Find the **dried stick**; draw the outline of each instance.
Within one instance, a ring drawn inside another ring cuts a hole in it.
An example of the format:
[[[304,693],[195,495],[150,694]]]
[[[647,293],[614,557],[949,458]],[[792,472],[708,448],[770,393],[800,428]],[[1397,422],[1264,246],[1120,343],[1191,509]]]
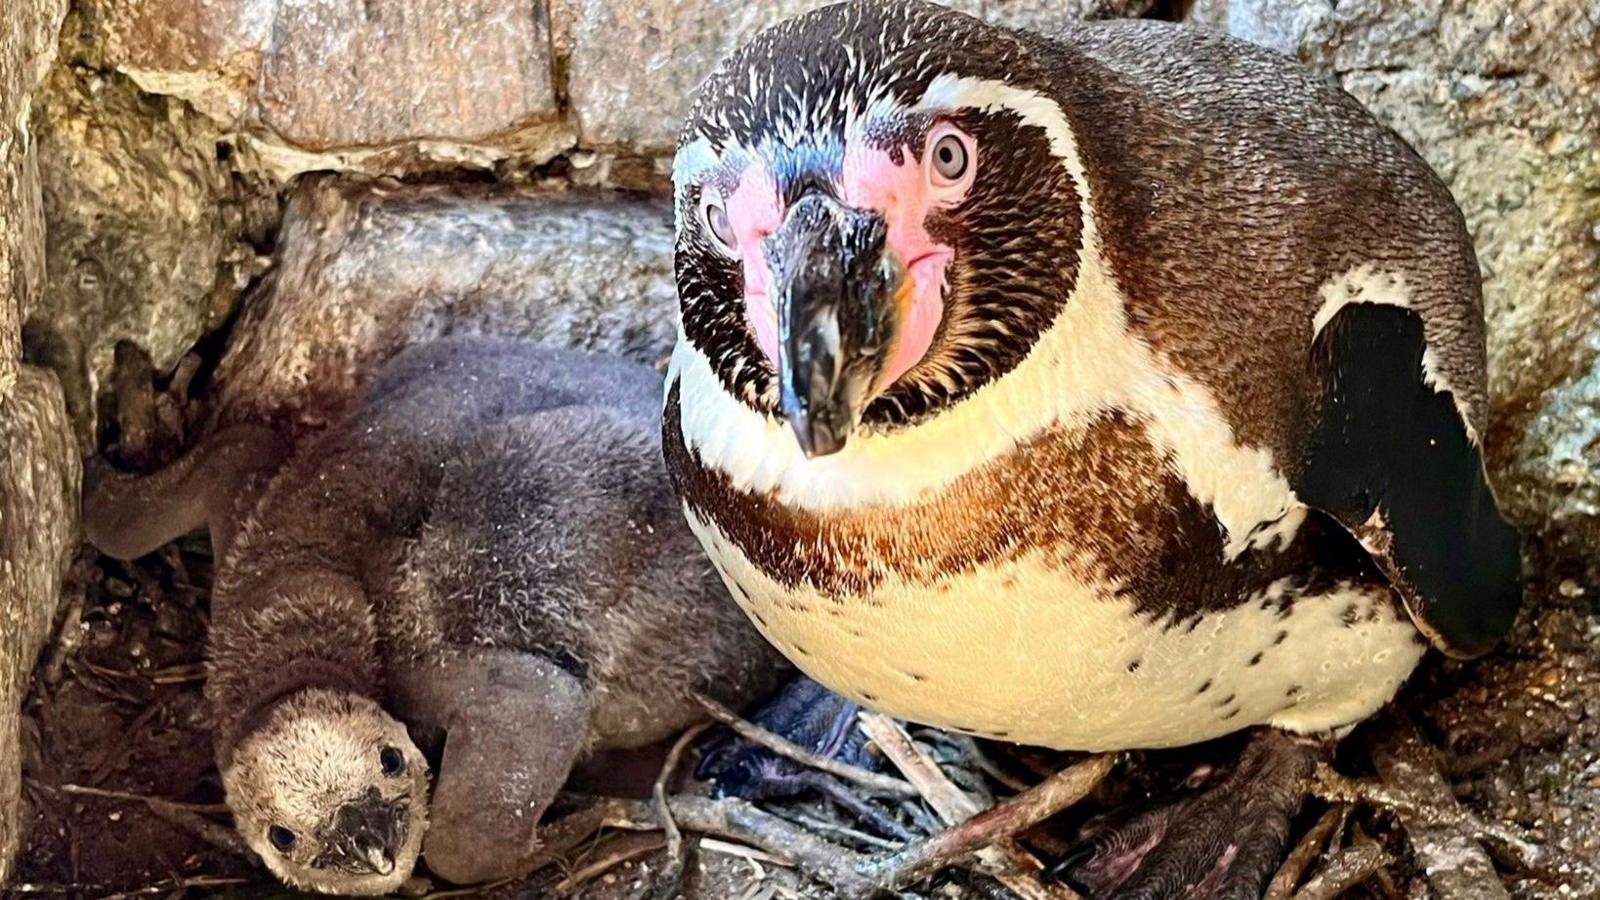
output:
[[[917,796],[916,789],[897,779],[834,760],[821,757],[744,719],[710,698],[696,694],[695,699],[712,717],[746,739],[788,759],[848,781],[881,796],[911,798]]]
[[[873,887],[862,873],[869,858],[816,836],[804,829],[742,801],[731,799],[714,800],[707,798],[680,795],[667,798],[667,805],[674,822],[684,830],[721,837],[754,847],[845,893],[865,893]],[[542,846],[522,867],[525,872],[535,871],[591,837],[597,830],[607,827],[633,831],[655,831],[662,827],[655,803],[602,797],[589,807],[557,821],[541,835]]]
[[[666,847],[667,843],[663,837],[645,834],[625,836],[609,843],[600,857],[569,874],[551,888],[551,893],[556,896],[564,896],[585,883],[620,865]]]
[[[1058,772],[1036,786],[972,816],[871,866],[867,873],[879,889],[892,890],[921,879],[968,855],[977,853],[990,872],[1010,889],[1027,897],[1067,898],[1077,896],[1062,885],[1042,885],[1037,879],[1038,863],[1008,839],[1082,799],[1109,773],[1114,758],[1102,754]],[[921,754],[892,720],[871,713],[862,715],[864,730],[898,766],[903,754],[910,754],[904,770],[914,784],[932,780],[937,768]],[[959,791],[945,779],[942,787],[930,783],[930,794],[952,811],[973,806],[969,798],[955,799]],[[981,852],[1002,841],[992,854]]]
[[[1554,882],[1588,879],[1590,883],[1600,877],[1592,866],[1551,847],[1539,845],[1515,828],[1482,820],[1467,810],[1444,808],[1378,783],[1350,778],[1339,773],[1326,764],[1319,764],[1310,786],[1313,795],[1329,802],[1364,803],[1429,826],[1462,828],[1475,839],[1488,845],[1509,864],[1520,870]]]
[[[249,858],[253,855],[236,831],[205,818],[204,815],[222,815],[230,813],[224,804],[194,804],[120,791],[73,784],[65,784],[58,787],[63,793],[144,804],[153,815],[190,832],[215,847],[233,855]]]
[[[686,747],[709,727],[710,722],[702,722],[686,730],[672,746],[653,785],[652,794],[658,818],[664,831],[667,860],[664,870],[658,879],[653,896],[664,900],[681,894],[686,858],[682,834],[671,813],[668,800],[667,785],[677,770]]]
[[[901,727],[890,718],[881,714],[868,712],[860,715],[862,729],[896,766],[915,789],[931,806],[947,826],[957,824],[970,818],[983,809],[980,805],[948,779],[933,760],[917,747]]]
[[[62,793],[142,803],[152,807],[158,806],[200,814],[224,815],[230,812],[225,804],[200,804],[177,801],[146,795],[69,783],[56,786]]]
[[[1344,818],[1344,806],[1336,805],[1328,809],[1295,847],[1269,883],[1264,900],[1289,900],[1310,864],[1324,849]]]
[[[1335,856],[1294,896],[1294,900],[1332,900],[1394,863],[1393,857],[1376,844],[1368,843],[1344,849]]]
[[[189,878],[175,879],[127,891],[102,895],[101,900],[123,900],[134,897],[171,894],[199,888],[214,888],[236,886],[250,883],[250,879],[207,876],[198,876]]]
[[[1458,824],[1430,825],[1404,813],[1398,813],[1409,843],[1422,871],[1439,896],[1467,900],[1506,900],[1509,896],[1492,863],[1472,835]],[[1448,783],[1437,767],[1430,747],[1424,744],[1411,722],[1391,718],[1391,726],[1369,749],[1382,782],[1392,788],[1407,790],[1431,806],[1460,813],[1461,809]]]

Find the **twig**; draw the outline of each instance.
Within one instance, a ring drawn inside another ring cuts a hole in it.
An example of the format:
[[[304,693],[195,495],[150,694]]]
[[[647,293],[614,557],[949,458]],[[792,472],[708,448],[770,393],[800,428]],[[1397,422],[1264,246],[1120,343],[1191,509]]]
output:
[[[914,745],[894,721],[870,712],[862,716],[864,730],[921,791],[946,819],[956,824],[873,865],[867,872],[878,889],[892,890],[914,882],[970,854],[977,853],[986,871],[1022,897],[1064,898],[1077,896],[1062,885],[1045,885],[1038,880],[1039,863],[1008,839],[1082,799],[1109,773],[1114,759],[1108,755],[1093,757],[1050,776],[1043,783],[979,813],[970,798],[960,793]],[[971,808],[976,814],[960,815]]]
[[[904,846],[905,841],[893,841],[839,824],[826,821],[803,813],[791,812],[786,817],[798,824],[817,832],[847,839],[875,848],[887,850],[897,850]]]
[[[1280,867],[1268,886],[1264,900],[1289,900],[1310,864],[1322,851],[1337,830],[1344,817],[1344,805],[1338,805],[1329,808],[1295,847]]]
[[[243,885],[251,883],[251,879],[227,877],[205,876],[197,876],[188,878],[174,879],[136,889],[102,896],[100,900],[125,900],[132,897],[171,893],[199,888],[213,888]]]
[[[705,838],[700,843],[701,850],[714,852],[724,855],[740,858],[753,863],[764,862],[775,865],[786,867],[791,866],[788,862],[758,849],[741,844],[734,843],[713,838]]]
[[[1442,808],[1378,783],[1348,778],[1325,764],[1319,764],[1310,786],[1313,794],[1328,802],[1365,803],[1430,826],[1462,828],[1475,839],[1486,843],[1515,868],[1557,883],[1576,879],[1580,883],[1592,883],[1598,878],[1593,867],[1552,847],[1539,845],[1515,828],[1482,820],[1462,808]]]
[[[968,735],[957,733],[947,733],[945,737],[960,753],[964,761],[969,762],[972,766],[1012,791],[1019,792],[1026,790],[1028,785],[1002,769],[979,747],[975,739]]]
[[[1401,812],[1400,819],[1417,862],[1438,896],[1468,900],[1507,900],[1508,894],[1488,857],[1472,835],[1458,824],[1430,825]],[[1411,723],[1391,716],[1391,727],[1383,730],[1382,736],[1372,742],[1370,752],[1381,781],[1391,788],[1405,790],[1432,807],[1462,812],[1455,797],[1432,757],[1432,751],[1422,740]]]
[[[932,760],[916,746],[900,726],[891,719],[879,713],[862,713],[860,719],[863,730],[896,766],[915,789],[933,808],[947,826],[967,820],[980,811],[982,807],[950,781]]]
[[[1082,761],[1060,772],[1028,791],[1008,799],[962,823],[932,836],[874,865],[870,872],[874,879],[887,886],[911,883],[948,863],[1006,836],[1019,833],[1078,801],[1087,794],[1109,773],[1114,759],[1108,755],[1101,755]],[[1074,896],[1057,885],[1056,896]]]
[[[572,872],[551,888],[551,893],[556,896],[564,896],[583,884],[620,865],[666,847],[668,842],[662,836],[643,834],[623,836],[609,843],[604,852],[599,858]]]
[[[225,804],[201,804],[170,800],[165,798],[75,784],[63,784],[56,787],[63,793],[109,799],[142,803],[151,806],[161,806],[166,808],[186,811],[192,813],[210,815],[224,815],[230,812]]]
[[[1294,896],[1294,900],[1332,900],[1393,863],[1393,857],[1375,843],[1366,843],[1341,850]]]
[[[830,842],[750,804],[734,799],[714,800],[707,798],[680,795],[667,798],[669,812],[679,828],[698,833],[712,835],[753,846],[845,893],[863,893],[873,887],[862,873],[868,857]],[[589,838],[597,830],[608,827],[634,831],[654,831],[662,827],[655,803],[602,797],[591,806],[557,821],[542,834],[543,846],[527,863],[524,872],[535,871]]]
[[[688,745],[709,727],[710,722],[702,722],[686,730],[672,746],[653,785],[652,794],[658,818],[664,831],[667,860],[664,870],[658,879],[653,896],[664,900],[681,894],[686,858],[682,833],[671,814],[666,787],[678,769],[683,754]]]
[[[697,694],[695,699],[712,717],[746,739],[786,758],[853,783],[879,795],[906,798],[917,797],[914,787],[900,780],[851,765],[819,756],[787,740],[745,720],[712,699]]]
[[[80,557],[71,567],[63,585],[62,594],[67,604],[46,660],[41,669],[43,683],[53,692],[61,684],[64,666],[68,658],[75,655],[83,639],[82,615],[86,599],[89,566],[84,558]]]
[[[169,800],[162,798],[73,784],[58,786],[62,793],[106,799],[142,803],[155,816],[186,830],[220,850],[244,858],[252,858],[252,854],[236,831],[205,818],[204,815],[226,815],[230,811],[223,804],[195,804]]]

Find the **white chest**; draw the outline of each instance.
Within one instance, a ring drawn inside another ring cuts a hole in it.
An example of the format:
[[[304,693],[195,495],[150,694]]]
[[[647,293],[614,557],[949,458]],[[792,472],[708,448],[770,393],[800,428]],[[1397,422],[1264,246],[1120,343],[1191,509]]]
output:
[[[1281,604],[1282,584],[1232,610],[1208,615],[1196,625],[1162,623],[1139,614],[1105,584],[1084,583],[1066,572],[1029,557],[952,578],[931,589],[889,579],[865,596],[833,601],[805,588],[785,588],[758,569],[715,526],[690,513],[690,519],[732,593],[765,636],[811,677],[847,697],[897,717],[1014,742],[1066,749],[1097,750],[1185,745],[1262,723],[1301,732],[1323,731],[1359,721],[1388,701],[1416,664],[1424,649],[1384,589],[1351,586]]]

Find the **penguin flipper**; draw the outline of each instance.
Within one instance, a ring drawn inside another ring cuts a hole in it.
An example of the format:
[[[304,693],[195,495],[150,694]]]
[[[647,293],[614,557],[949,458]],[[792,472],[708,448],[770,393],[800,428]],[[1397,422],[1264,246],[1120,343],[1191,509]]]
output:
[[[1438,649],[1455,658],[1485,654],[1509,630],[1521,602],[1519,535],[1499,514],[1477,441],[1447,385],[1430,370],[1423,321],[1413,309],[1384,304],[1352,303],[1339,310],[1318,333],[1311,351],[1311,377],[1320,389],[1320,415],[1311,422],[1292,487],[1303,502],[1330,515],[1359,540],[1398,592],[1414,623]]]
[[[432,657],[394,665],[389,674],[389,701],[414,733],[442,736],[443,746],[422,850],[432,870],[452,883],[475,884],[521,874],[520,867],[535,848],[539,820],[589,745],[590,698],[579,679],[552,661],[533,654],[499,648],[454,647]]]
[[[266,479],[289,456],[290,446],[276,431],[264,425],[236,425],[214,433],[165,469],[145,475],[118,472],[98,456],[86,465],[81,516],[86,539],[104,554],[127,561],[142,556],[203,525],[209,526],[215,555],[223,558],[241,518],[249,512]]]

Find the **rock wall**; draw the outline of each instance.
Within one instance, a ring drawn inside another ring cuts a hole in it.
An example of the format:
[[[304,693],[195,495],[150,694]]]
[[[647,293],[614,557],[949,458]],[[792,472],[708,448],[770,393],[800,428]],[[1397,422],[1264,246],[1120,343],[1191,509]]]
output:
[[[64,406],[81,453],[98,446],[100,400],[124,340],[141,346],[164,374],[208,334],[227,339],[207,396],[221,420],[265,418],[308,429],[325,422],[379,361],[408,341],[458,330],[516,334],[659,359],[669,347],[674,312],[667,196],[671,147],[689,92],[720,56],[768,22],[828,0],[364,0],[74,0],[0,0],[0,397],[17,392],[0,423],[0,531],[6,609],[23,617],[0,634],[0,676],[25,670],[53,604],[74,504],[59,504],[55,488],[75,483],[75,455],[60,449]],[[999,25],[1046,29],[1086,16],[1179,17],[1273,47],[1328,73],[1415,144],[1450,184],[1478,241],[1490,328],[1493,472],[1506,504],[1526,527],[1567,537],[1577,549],[1600,553],[1600,5],[1589,0],[1062,0],[949,0]],[[14,795],[14,725],[0,726],[0,876],[10,840],[5,798]],[[15,713],[15,680],[0,682],[0,712]],[[28,358],[56,373],[18,367],[19,333]],[[59,33],[59,60],[37,92]],[[6,528],[27,530],[27,555]]]
[[[65,10],[65,0],[7,3],[0,17],[0,885],[7,880],[18,844],[17,818],[20,794],[19,713],[29,671],[48,630],[60,593],[60,582],[75,545],[76,473],[78,462],[65,421],[60,392],[49,372],[19,364],[21,321],[38,307],[45,285],[45,234],[39,180],[39,154],[32,126],[32,95],[55,56],[55,34]]]
[[[0,885],[5,883],[17,847],[21,765],[19,737],[20,711],[35,658],[50,631],[67,567],[79,548],[77,517],[81,468],[59,385],[50,371],[23,364],[8,396],[0,400]]]

